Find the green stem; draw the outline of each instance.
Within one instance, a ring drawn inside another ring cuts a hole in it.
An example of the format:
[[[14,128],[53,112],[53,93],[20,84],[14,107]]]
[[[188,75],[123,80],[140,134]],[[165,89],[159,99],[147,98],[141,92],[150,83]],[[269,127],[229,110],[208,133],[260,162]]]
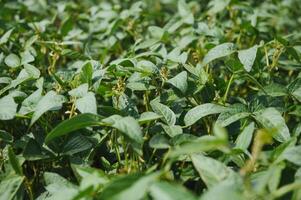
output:
[[[278,198],[293,190],[299,189],[300,191],[301,187],[301,183],[299,182],[295,183],[292,183],[287,185],[280,188],[274,192],[273,191],[272,195],[274,198]]]
[[[228,83],[225,94],[224,93],[223,101],[225,105],[225,101],[226,102],[230,87],[234,79],[235,75],[236,74],[232,74]]]

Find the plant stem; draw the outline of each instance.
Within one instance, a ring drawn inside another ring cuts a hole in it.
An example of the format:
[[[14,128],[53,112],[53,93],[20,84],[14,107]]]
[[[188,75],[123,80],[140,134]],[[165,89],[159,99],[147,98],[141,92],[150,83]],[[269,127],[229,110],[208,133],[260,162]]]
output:
[[[234,79],[235,75],[236,74],[232,74],[229,81],[227,86],[226,91],[223,98],[223,102],[225,105],[226,102],[230,87]]]

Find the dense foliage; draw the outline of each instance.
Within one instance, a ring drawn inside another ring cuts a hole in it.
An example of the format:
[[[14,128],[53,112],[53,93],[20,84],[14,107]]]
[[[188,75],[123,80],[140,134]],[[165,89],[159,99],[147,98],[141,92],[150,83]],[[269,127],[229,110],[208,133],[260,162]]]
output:
[[[300,63],[301,45],[301,0],[251,0],[247,1],[231,0],[145,0],[141,1],[125,0],[79,0],[67,1],[33,0],[1,0],[0,8],[0,199],[78,200],[83,199],[118,200],[197,200],[301,199],[301,146],[300,142],[301,124],[301,67]]]

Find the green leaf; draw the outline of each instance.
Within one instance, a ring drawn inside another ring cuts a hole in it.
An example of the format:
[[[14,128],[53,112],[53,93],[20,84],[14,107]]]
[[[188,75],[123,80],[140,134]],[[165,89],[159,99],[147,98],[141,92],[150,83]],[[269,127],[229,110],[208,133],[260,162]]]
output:
[[[1,180],[0,189],[0,200],[13,200],[17,192],[21,186],[24,180],[24,177],[16,175],[9,175],[11,176],[6,176],[5,178]]]
[[[49,143],[52,140],[56,138],[61,136],[66,135],[71,132],[76,130],[91,126],[98,126],[102,124],[100,122],[101,118],[100,116],[88,113],[84,113],[86,114],[81,114],[71,118],[72,119],[65,120],[58,125],[49,133],[48,133],[46,138],[45,139],[45,143]]]
[[[54,91],[49,91],[46,95],[41,98],[41,99],[38,103],[34,111],[34,113],[31,120],[30,126],[31,126],[46,112],[50,110],[56,110],[60,108],[65,101],[65,97],[61,95],[56,94]]]
[[[92,143],[85,137],[81,135],[77,135],[77,136],[72,137],[67,140],[63,147],[61,155],[73,155],[75,154],[92,148]]]
[[[37,105],[40,100],[41,100],[42,96],[42,88],[40,88],[34,92],[25,99],[22,103],[22,105],[18,113],[22,115],[26,115],[28,113],[33,112]]]
[[[9,120],[14,118],[17,110],[17,105],[14,100],[12,96],[8,95],[0,99],[0,120]]]
[[[282,157],[292,163],[297,164],[295,165],[301,166],[301,145],[297,145],[299,146],[295,146],[289,147],[284,151],[282,156],[284,156]]]
[[[155,64],[147,60],[143,60],[139,61],[135,67],[144,71],[147,73],[154,73],[158,71],[158,69]]]
[[[113,127],[124,133],[127,137],[136,142],[139,144],[142,144],[143,142],[143,135],[141,129],[141,128],[136,120],[132,117],[123,117],[115,122],[112,126]]]
[[[177,157],[181,155],[190,155],[196,153],[209,151],[216,150],[220,150],[227,149],[227,140],[223,139],[225,138],[220,138],[213,136],[202,136],[202,137],[195,139],[191,140],[193,141],[186,142],[176,147],[170,152],[169,157],[174,158],[172,157]]]
[[[169,125],[175,125],[176,121],[176,116],[174,112],[167,106],[160,103],[156,101],[151,101],[151,103],[150,104],[154,112],[163,117],[162,120]]]
[[[252,114],[250,113],[249,113],[245,105],[239,104],[233,104],[233,105],[228,106],[226,111],[220,114],[216,122],[218,124],[223,127],[225,127],[239,120],[250,116]]]
[[[214,159],[200,154],[196,155],[196,154],[191,156],[192,161],[194,166],[200,175],[202,179],[209,188],[212,187],[217,184],[224,180],[229,179],[238,179],[239,175],[237,174],[225,165],[217,160]]]
[[[31,53],[28,51],[24,51],[26,52],[23,52],[20,54],[21,58],[21,65],[29,63],[34,61],[35,60]]]
[[[255,119],[265,128],[269,131],[271,131],[272,134],[274,138],[275,139],[280,142],[284,142],[290,139],[290,133],[288,128],[283,117],[282,117],[280,112],[276,109],[272,107],[271,107],[259,111],[255,113]]]
[[[156,113],[152,112],[144,112],[144,114],[143,112],[138,120],[139,123],[142,124],[152,121],[156,120],[161,118],[161,116]]]
[[[247,126],[246,126],[237,138],[235,144],[236,142],[235,148],[237,148],[243,150],[247,150],[249,146],[250,145],[252,140],[253,134],[255,127],[254,122],[252,122]]]
[[[97,108],[95,94],[92,92],[88,92],[86,95],[76,100],[75,103],[76,108],[82,113],[88,113],[97,114]]]
[[[9,143],[13,142],[13,136],[9,133],[3,130],[0,130],[0,142]]]
[[[208,115],[217,114],[226,111],[226,108],[222,106],[215,104],[210,103],[206,103],[201,105],[200,105],[193,108],[187,112],[184,118],[184,121],[186,126],[190,126],[196,122],[200,119]]]
[[[244,50],[242,50],[238,51],[238,57],[240,61],[243,65],[246,71],[249,72],[251,71],[253,65],[256,58],[257,51],[258,47],[258,45],[256,45],[248,49]]]
[[[174,77],[168,80],[167,82],[169,83],[178,89],[179,89],[184,95],[186,91],[188,86],[187,79],[187,73],[188,72],[184,71],[178,74]]]
[[[194,22],[194,18],[193,14],[188,5],[185,1],[186,0],[179,0],[178,3],[178,10],[180,15],[183,19],[185,23],[189,24],[193,24]]]
[[[87,83],[83,83],[85,84],[82,84],[76,88],[69,91],[68,94],[72,96],[73,97],[80,98],[84,96],[88,93],[88,89],[89,85]]]
[[[170,137],[175,137],[173,136],[179,135],[183,133],[183,131],[181,127],[182,126],[175,125],[171,126],[163,124],[161,124],[161,125],[164,130]]]
[[[13,147],[9,147],[8,150],[8,155],[11,166],[12,166],[16,173],[17,174],[22,176],[23,175],[23,171],[22,167],[19,162],[19,161],[12,148]]]
[[[157,88],[153,86],[143,82],[128,82],[126,86],[132,90],[135,91],[142,91],[153,90]]]
[[[4,61],[6,65],[12,68],[15,68],[21,65],[21,62],[19,57],[15,54],[12,53],[10,54],[6,57]]]
[[[181,49],[178,47],[176,48],[175,48],[170,52],[168,53],[167,58],[172,61],[175,62],[184,64],[186,62],[188,55],[186,52],[181,53]]]
[[[0,45],[5,44],[8,40],[11,34],[14,29],[13,27],[12,29],[8,30],[5,34],[4,33],[0,39]]]
[[[166,149],[170,147],[169,141],[168,140],[164,135],[160,134],[157,134],[155,135],[150,139],[149,144],[150,147],[156,149]]]
[[[164,181],[160,182],[157,182],[150,187],[150,193],[154,200],[184,200],[182,199],[189,200],[195,200],[197,199],[193,194],[183,187],[182,187],[179,185],[173,184],[166,182],[162,182]]]
[[[233,43],[225,43],[218,45],[211,49],[209,51],[205,56],[203,60],[203,65],[206,65],[212,61],[219,58],[227,56],[235,52],[235,47]]]
[[[104,188],[100,196],[100,199],[113,200],[123,200],[127,199],[134,200],[139,200],[144,198],[150,186],[156,179],[158,175],[157,173],[153,174],[143,176],[139,174],[131,174],[117,179],[111,182],[108,186]]]
[[[225,181],[224,181],[220,183],[215,185],[212,187],[202,195],[200,200],[224,200],[225,198],[233,200],[237,200],[248,199],[242,195],[240,190],[232,184],[225,183]]]

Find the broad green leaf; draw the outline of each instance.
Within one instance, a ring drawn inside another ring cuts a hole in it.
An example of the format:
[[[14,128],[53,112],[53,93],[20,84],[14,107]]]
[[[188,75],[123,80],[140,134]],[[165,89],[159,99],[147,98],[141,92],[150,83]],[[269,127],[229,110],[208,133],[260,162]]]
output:
[[[75,154],[92,148],[92,143],[85,137],[81,135],[77,135],[79,136],[76,136],[69,138],[68,139],[64,145],[62,151],[61,155],[73,155]]]
[[[142,70],[148,73],[153,73],[158,71],[158,69],[155,64],[147,60],[142,60],[138,62],[136,66],[137,68]]]
[[[37,68],[32,65],[28,64],[24,64],[24,68],[28,75],[28,78],[32,78],[37,79],[40,77],[40,72]]]
[[[80,98],[75,101],[76,108],[82,113],[88,113],[97,114],[97,108],[95,94],[92,92],[88,92],[86,95]]]
[[[292,95],[299,101],[301,101],[301,87],[298,88],[292,92]]]
[[[288,147],[283,153],[282,157],[290,162],[291,162],[299,166],[301,166],[301,146],[299,145],[297,146]]]
[[[238,57],[240,61],[243,65],[246,71],[249,72],[251,71],[253,65],[256,58],[256,57],[258,46],[256,45],[248,49],[244,50],[242,50],[238,51]]]
[[[214,159],[200,154],[196,154],[191,156],[192,161],[194,166],[200,175],[202,179],[209,188],[212,187],[217,184],[224,180],[229,179],[238,179],[236,178],[240,176],[237,174],[225,165],[217,160]]]
[[[235,148],[238,148],[243,150],[247,150],[249,146],[250,145],[252,140],[253,134],[255,127],[254,122],[252,122],[247,126],[246,126],[237,138],[235,144],[236,142]]]
[[[185,23],[189,24],[193,24],[194,22],[194,18],[193,14],[190,9],[188,5],[185,1],[186,0],[179,0],[178,3],[178,10],[180,15],[183,19]]]
[[[77,187],[61,176],[55,173],[49,172],[45,172],[44,175],[45,184],[48,185],[44,188],[48,191],[47,200],[63,199],[70,200],[74,199],[75,197],[78,193]]]
[[[139,144],[142,144],[143,142],[143,135],[141,129],[141,128],[136,120],[132,117],[125,117],[116,121],[112,126],[122,132],[128,137]]]
[[[101,193],[100,198],[100,199],[113,200],[122,200],[126,199],[137,200],[143,199],[146,195],[148,190],[151,185],[156,179],[158,175],[157,173],[143,176],[139,174],[132,174],[124,176],[113,181],[106,187],[105,187]]]
[[[181,53],[181,49],[178,47],[176,48],[175,48],[170,52],[168,53],[167,58],[172,61],[175,62],[184,64],[186,62],[188,55],[186,52]]]
[[[85,84],[82,84],[76,88],[69,91],[68,94],[72,96],[73,97],[80,98],[84,96],[88,93],[88,89],[89,85],[87,83],[83,83]]]
[[[154,200],[184,200],[182,199],[189,200],[195,200],[197,199],[193,194],[183,187],[182,187],[179,185],[174,184],[161,181],[163,182],[157,182],[150,187],[150,193]]]
[[[188,86],[187,79],[187,73],[188,72],[184,71],[178,74],[174,77],[168,80],[167,82],[169,83],[178,89],[179,89],[184,95],[186,91]]]
[[[19,111],[18,112],[19,114],[24,115],[29,114],[27,113],[33,112],[38,103],[42,97],[42,88],[40,88],[34,92],[27,97],[22,103],[22,105]]]
[[[249,113],[245,105],[239,104],[232,104],[234,105],[230,105],[225,112],[222,112],[219,116],[216,122],[218,124],[223,127],[225,127],[239,120],[247,117],[251,115],[251,113]]]
[[[224,181],[222,182],[217,184],[212,187],[201,196],[200,200],[225,200],[223,199],[240,200],[245,199],[247,198],[243,196],[241,190],[238,189],[236,185],[236,187],[231,184],[226,183],[226,181]]]
[[[21,62],[19,57],[15,54],[12,53],[10,54],[6,57],[4,61],[6,65],[12,68],[15,68],[21,65]]]
[[[9,143],[13,142],[13,136],[9,133],[3,130],[0,130],[0,142]]]
[[[285,96],[289,93],[287,93],[287,89],[282,85],[276,83],[272,83],[272,84],[265,86],[264,89],[267,94],[273,97]]]
[[[163,124],[161,124],[161,125],[164,130],[170,137],[175,137],[173,136],[179,135],[183,133],[183,131],[181,127],[182,126],[175,125],[171,126]]]
[[[282,117],[280,112],[274,108],[272,107],[271,107],[259,111],[255,113],[255,119],[265,128],[272,133],[274,138],[278,141],[280,142],[284,142],[288,140],[290,137],[290,133],[288,128],[283,117]]]
[[[83,190],[93,187],[93,188],[98,189],[99,187],[109,183],[110,180],[106,173],[98,169],[86,166],[74,165],[72,165],[72,168],[75,174],[75,175],[80,183],[80,189]]]
[[[0,200],[13,200],[17,192],[20,188],[24,180],[24,177],[17,175],[10,175],[1,180],[0,189]]]
[[[235,48],[233,43],[225,43],[218,45],[211,49],[209,51],[205,56],[203,60],[203,65],[206,65],[212,61],[219,58],[227,56],[235,52]]]
[[[181,155],[191,155],[191,154],[203,152],[215,150],[222,150],[227,149],[227,145],[228,145],[226,140],[222,138],[220,138],[213,136],[202,136],[202,137],[194,139],[193,141],[186,142],[180,145],[175,147],[169,154],[169,157],[174,158],[172,157],[177,157]]]
[[[152,101],[150,104],[154,112],[162,116],[162,120],[169,125],[175,125],[176,121],[176,116],[174,112],[167,106],[156,101]]]
[[[184,121],[186,126],[190,126],[195,123],[200,119],[208,115],[217,114],[226,111],[226,108],[220,105],[210,103],[207,103],[200,105],[193,108],[187,112],[184,118]]]
[[[153,90],[157,88],[153,86],[143,82],[128,82],[126,86],[132,90],[135,91],[142,91]]]
[[[46,112],[50,110],[56,110],[60,108],[65,101],[65,97],[61,95],[56,94],[54,91],[49,91],[46,95],[42,97],[40,101],[38,103],[34,111],[34,113],[31,120],[30,126],[31,126]]]
[[[156,113],[152,112],[144,112],[144,114],[143,112],[138,120],[139,123],[141,124],[156,120],[161,118],[161,116]]]
[[[84,113],[86,114],[81,114],[71,118],[72,119],[65,120],[59,124],[49,133],[47,135],[45,142],[48,143],[52,140],[56,138],[67,134],[73,131],[87,127],[92,126],[98,126],[102,124],[100,122],[101,118],[100,116],[88,113]]]
[[[170,145],[168,140],[164,135],[160,134],[157,134],[155,135],[150,139],[149,144],[151,148],[158,149],[166,149],[170,147]]]
[[[154,39],[155,38],[161,40],[165,33],[165,30],[157,26],[150,26],[149,28],[148,26],[148,30]]]
[[[21,58],[21,65],[29,63],[34,61],[35,59],[29,51],[24,51],[26,52],[23,52],[20,54]]]
[[[0,99],[0,120],[9,120],[14,118],[17,110],[17,105],[14,100],[10,95],[8,95]]]

